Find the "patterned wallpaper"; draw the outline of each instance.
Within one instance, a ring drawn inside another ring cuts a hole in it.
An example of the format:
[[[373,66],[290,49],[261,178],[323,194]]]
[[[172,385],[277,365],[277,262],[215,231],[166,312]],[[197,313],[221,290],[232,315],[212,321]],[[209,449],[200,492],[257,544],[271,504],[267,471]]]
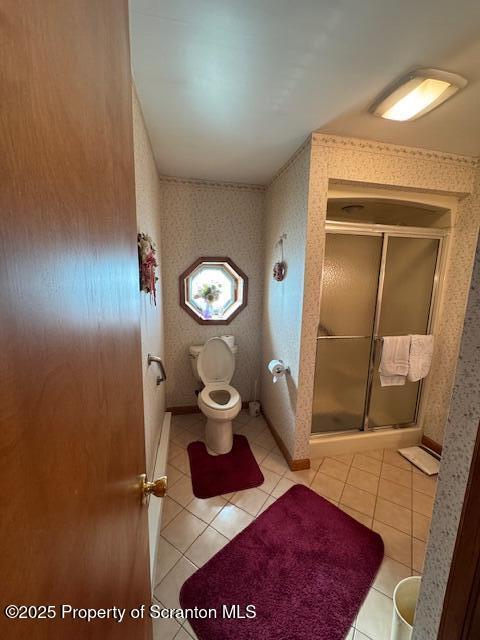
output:
[[[469,193],[472,188],[473,173],[477,162],[474,158],[429,150],[390,144],[379,143],[374,141],[343,137],[318,133],[313,133],[314,145],[321,147],[328,156],[329,179],[367,183],[422,190],[456,193]]]
[[[217,183],[161,177],[162,201],[161,213],[162,233],[162,265],[164,284],[166,345],[167,383],[167,406],[195,405],[197,401],[194,392],[198,384],[192,375],[188,351],[190,345],[203,343],[212,337],[224,334],[234,334],[238,347],[236,368],[232,383],[245,401],[252,398],[254,380],[259,377],[263,254],[264,188],[239,184]],[[249,276],[248,306],[228,325],[207,326],[198,324],[179,305],[179,275],[199,256],[229,256]]]
[[[295,446],[295,458],[309,458],[314,381],[316,350],[316,340],[319,318],[319,304],[321,292],[321,277],[323,264],[325,233],[325,220],[327,203],[328,183],[328,168],[326,155],[320,153],[318,148],[312,139],[308,196],[308,226],[305,268],[305,284],[304,288],[300,359],[301,363],[299,395],[298,399]]]
[[[431,640],[437,636],[444,598],[470,467],[480,416],[480,410],[478,400],[480,396],[480,324],[478,320],[478,313],[480,306],[480,244],[477,248],[474,272],[469,295],[462,340],[450,411],[448,418],[437,492],[426,555],[424,576],[414,625],[413,640]],[[480,188],[480,171],[478,181]]]
[[[441,441],[448,410],[456,363],[463,316],[471,273],[471,268],[480,216],[477,197],[465,197],[473,188],[476,161],[471,158],[322,134],[313,134],[310,168],[307,248],[304,291],[304,310],[302,324],[300,383],[297,404],[297,414],[294,449],[296,458],[308,457],[315,362],[316,332],[318,320],[318,303],[321,291],[321,270],[324,248],[324,223],[326,212],[328,181],[335,180],[350,183],[364,183],[367,187],[385,186],[458,195],[463,197],[458,206],[458,218],[451,235],[451,252],[445,286],[443,307],[437,334],[435,361],[442,365],[435,366],[428,387],[428,404],[430,408],[425,417],[425,434]]]
[[[157,442],[159,438],[165,409],[165,392],[164,385],[156,386],[157,371],[154,366],[147,367],[147,356],[149,352],[164,357],[164,336],[162,278],[161,270],[156,270],[159,276],[157,302],[157,306],[152,306],[148,295],[139,292],[141,321],[142,359],[144,411],[147,469],[148,477],[152,475]],[[158,255],[161,256],[160,207],[160,185],[151,147],[146,131],[139,101],[133,88],[133,123],[135,182],[138,231],[147,232],[157,244]]]
[[[295,423],[299,369],[300,343],[307,220],[307,206],[310,157],[310,145],[304,145],[288,165],[277,176],[267,190],[264,253],[264,285],[263,308],[262,359],[261,365],[262,389],[261,399],[264,411],[272,422],[293,457],[295,452]],[[272,276],[273,264],[280,259],[280,248],[277,244],[282,233],[287,236],[284,242],[284,258],[287,264],[286,278],[281,282],[275,281]],[[268,361],[275,358],[283,360],[291,369],[291,375],[284,377],[274,384],[267,368]]]
[[[464,318],[467,292],[472,268],[480,218],[480,198],[476,195],[465,197],[458,209],[457,221],[451,232],[450,253],[446,267],[444,289],[438,324],[438,333],[432,366],[433,375],[429,376],[426,392],[427,396],[425,404],[424,421],[424,433],[436,442],[443,443],[450,404],[461,334]]]

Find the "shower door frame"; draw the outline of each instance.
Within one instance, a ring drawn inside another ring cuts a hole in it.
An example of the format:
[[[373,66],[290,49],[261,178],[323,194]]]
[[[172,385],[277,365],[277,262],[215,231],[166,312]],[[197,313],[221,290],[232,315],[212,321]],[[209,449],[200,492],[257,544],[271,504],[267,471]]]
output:
[[[424,238],[435,239],[439,242],[431,293],[427,329],[427,334],[434,332],[438,313],[441,284],[441,277],[445,267],[449,234],[448,229],[385,225],[370,223],[353,223],[327,220],[325,226],[325,238],[329,234],[362,235],[382,237],[382,249],[377,290],[372,337],[370,346],[369,365],[363,417],[360,429],[356,430],[349,429],[326,433],[311,433],[311,437],[327,437],[345,433],[374,431],[392,428],[404,428],[418,425],[422,412],[422,403],[424,380],[420,380],[416,401],[415,413],[413,422],[378,426],[373,427],[369,425],[369,418],[377,344],[382,340],[378,333],[380,319],[388,244],[389,236],[413,238]],[[323,339],[332,339],[344,337],[360,337],[358,336],[317,336],[316,340]],[[318,311],[319,324],[323,290],[321,290]]]

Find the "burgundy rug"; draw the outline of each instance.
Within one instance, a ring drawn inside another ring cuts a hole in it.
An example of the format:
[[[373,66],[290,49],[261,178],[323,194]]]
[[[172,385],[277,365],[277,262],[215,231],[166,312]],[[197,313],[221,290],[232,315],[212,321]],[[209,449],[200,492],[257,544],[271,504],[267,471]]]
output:
[[[247,438],[241,435],[233,435],[233,448],[229,453],[217,456],[209,454],[204,443],[199,441],[194,442],[188,445],[188,451],[192,481],[193,493],[198,498],[207,498],[251,488],[261,485],[265,480],[250,448]]]
[[[182,608],[214,608],[218,616],[205,619],[188,618],[199,640],[344,640],[351,625],[374,579],[383,557],[383,542],[381,537],[303,485],[295,485],[187,580],[179,593]],[[224,606],[239,605],[239,612],[245,616],[247,605],[255,605],[256,617],[231,619],[222,616]]]

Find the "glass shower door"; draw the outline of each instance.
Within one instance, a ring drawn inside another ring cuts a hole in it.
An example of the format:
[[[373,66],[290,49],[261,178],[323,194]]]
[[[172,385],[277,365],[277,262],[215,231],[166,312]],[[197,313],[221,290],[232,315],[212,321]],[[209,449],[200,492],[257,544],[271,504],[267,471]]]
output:
[[[415,423],[417,403],[420,389],[420,382],[407,382],[403,386],[381,387],[378,370],[380,362],[382,345],[381,338],[386,336],[428,333],[431,304],[439,246],[439,240],[430,238],[394,236],[389,235],[385,238],[386,246],[386,257],[383,282],[380,282],[380,295],[381,301],[375,334],[376,338],[371,371],[371,395],[367,413],[367,427],[374,427]]]
[[[376,304],[378,283],[382,251],[382,235],[356,235],[341,233],[327,233],[322,283],[322,304],[318,331],[312,424],[312,433],[322,433],[336,431],[357,430],[363,427]]]

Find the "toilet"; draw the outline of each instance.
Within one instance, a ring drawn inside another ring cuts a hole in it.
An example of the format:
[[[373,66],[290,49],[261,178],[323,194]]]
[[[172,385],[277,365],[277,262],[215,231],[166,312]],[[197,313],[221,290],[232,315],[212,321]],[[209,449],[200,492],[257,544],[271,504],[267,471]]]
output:
[[[199,376],[205,386],[198,396],[198,406],[207,419],[205,434],[206,444],[210,452],[216,454],[224,454],[231,451],[233,443],[233,434],[232,421],[239,413],[241,409],[241,398],[239,392],[229,384],[232,378],[235,367],[235,357],[229,345],[220,337],[209,339],[199,352],[196,361],[196,368]]]

